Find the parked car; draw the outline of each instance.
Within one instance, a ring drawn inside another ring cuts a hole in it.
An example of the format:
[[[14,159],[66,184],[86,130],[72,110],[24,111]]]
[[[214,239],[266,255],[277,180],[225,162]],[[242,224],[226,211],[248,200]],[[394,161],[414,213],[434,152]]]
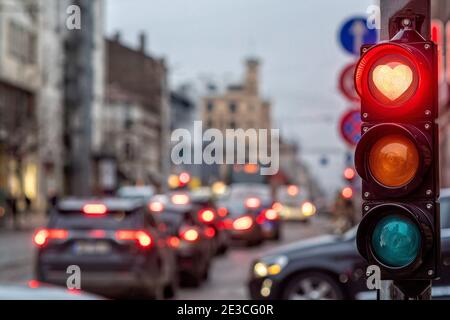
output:
[[[75,265],[79,267],[82,273],[80,286],[87,291],[110,297],[160,298],[173,296],[177,287],[175,253],[171,247],[164,245],[167,236],[162,232],[155,218],[139,200],[117,198],[97,199],[72,199],[63,199],[51,214],[46,228],[37,230],[33,239],[37,249],[35,272],[38,281],[65,286],[68,275],[66,271],[68,266]]]
[[[285,246],[267,254],[256,260],[251,267],[251,274],[248,284],[249,292],[252,299],[364,299],[370,297],[375,298],[375,292],[367,290],[365,272],[367,264],[357,251],[356,242],[356,226],[343,235],[328,235],[301,241]],[[440,280],[434,281],[432,291],[434,297],[450,296],[450,241],[450,189],[441,191],[441,232],[442,266]]]
[[[259,229],[264,239],[278,240],[282,237],[281,230],[281,224],[278,213],[273,207],[275,203],[271,188],[269,185],[248,183],[231,184],[229,194],[226,201],[232,207],[234,216],[240,212],[245,215],[249,215],[259,227]]]
[[[190,197],[193,208],[196,213],[195,217],[208,228],[209,231],[212,235],[213,247],[213,254],[223,254],[229,249],[230,236],[229,231],[224,227],[224,219],[228,213],[224,207],[220,208],[216,205],[216,201],[214,199],[213,194],[209,188],[202,188],[201,190],[190,192]]]
[[[176,250],[178,276],[182,285],[198,286],[208,277],[212,254],[212,243],[211,239],[212,235],[208,233],[208,227],[199,222],[196,216],[197,212],[194,209],[187,194],[175,192],[167,195],[158,195],[151,201],[149,206],[154,215],[158,215],[163,222],[168,234],[170,234],[169,245]]]

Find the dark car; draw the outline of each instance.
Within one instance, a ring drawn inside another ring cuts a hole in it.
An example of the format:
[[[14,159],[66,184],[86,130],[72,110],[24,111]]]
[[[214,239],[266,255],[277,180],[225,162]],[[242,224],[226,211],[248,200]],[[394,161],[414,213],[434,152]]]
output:
[[[170,298],[175,292],[176,284],[175,251],[166,244],[166,235],[162,232],[155,218],[141,201],[116,198],[88,200],[82,199],[67,199],[60,202],[51,214],[47,227],[36,232],[34,238],[37,249],[35,272],[38,281],[65,286],[68,278],[67,270],[69,266],[78,266],[81,274],[81,289],[110,297],[162,298],[164,295]]]
[[[208,228],[208,232],[212,235],[213,249],[214,254],[224,254],[229,248],[230,237],[229,232],[224,226],[224,220],[228,212],[225,208],[218,207],[215,200],[214,201],[212,193],[208,190],[204,190],[201,192],[191,192],[190,197],[194,212],[196,212],[195,216],[199,222],[203,223]]]
[[[177,265],[179,277],[182,285],[199,286],[203,280],[207,279],[209,271],[212,255],[211,239],[212,235],[208,233],[208,227],[199,222],[196,216],[196,212],[193,208],[188,195],[183,193],[172,193],[168,195],[158,195],[151,200],[150,207],[154,214],[160,217],[163,222],[168,234],[170,234],[169,245],[176,250]]]
[[[365,272],[367,264],[357,251],[356,242],[356,227],[342,235],[329,235],[297,242],[278,249],[260,258],[252,264],[250,279],[248,283],[251,299],[358,299],[372,298],[376,296],[374,291],[369,291],[366,285],[366,279]],[[442,267],[440,280],[433,282],[433,297],[450,296],[450,189],[441,191],[441,227]]]
[[[231,230],[232,238],[237,239],[243,238],[249,242],[248,238],[257,243],[261,242],[265,239],[279,240],[281,237],[281,224],[277,210],[273,210],[274,201],[271,192],[270,186],[262,184],[257,184],[241,183],[230,186],[230,192],[228,196],[221,205],[225,206],[229,211],[233,221]],[[250,223],[249,217],[252,221]]]

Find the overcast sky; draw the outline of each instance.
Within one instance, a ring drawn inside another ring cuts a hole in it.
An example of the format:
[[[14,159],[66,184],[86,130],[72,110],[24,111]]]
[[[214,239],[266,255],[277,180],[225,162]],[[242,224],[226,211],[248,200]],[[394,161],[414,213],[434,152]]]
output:
[[[337,79],[339,71],[355,58],[343,52],[337,40],[338,28],[345,19],[353,15],[364,15],[372,0],[316,0],[312,1],[294,0],[107,0],[106,29],[108,36],[120,29],[123,39],[132,46],[136,46],[139,32],[144,30],[148,36],[148,49],[152,54],[165,57],[170,68],[170,82],[172,86],[185,82],[201,83],[205,79],[211,79],[221,84],[239,81],[243,71],[242,60],[250,55],[259,57],[263,62],[261,77],[263,95],[273,102],[274,128],[280,128],[283,135],[299,142],[302,149],[301,156],[326,189],[331,192],[343,185],[342,176],[346,147],[338,135],[338,120],[343,111],[352,106],[337,91]],[[330,160],[327,166],[320,165],[320,159],[325,156]]]

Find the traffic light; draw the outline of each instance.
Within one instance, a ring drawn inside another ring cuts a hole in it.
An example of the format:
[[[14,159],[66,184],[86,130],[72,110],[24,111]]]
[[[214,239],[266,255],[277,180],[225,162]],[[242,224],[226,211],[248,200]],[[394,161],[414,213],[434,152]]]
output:
[[[438,114],[437,75],[437,49],[434,43],[426,40],[414,30],[406,27],[402,30],[390,41],[371,46],[362,46],[361,55],[355,71],[355,86],[361,98],[362,135],[355,151],[355,168],[362,179],[363,215],[357,234],[357,246],[360,253],[369,263],[380,267],[382,279],[406,282],[403,280],[433,280],[438,276],[440,261],[440,241],[438,161],[438,128],[435,122]]]

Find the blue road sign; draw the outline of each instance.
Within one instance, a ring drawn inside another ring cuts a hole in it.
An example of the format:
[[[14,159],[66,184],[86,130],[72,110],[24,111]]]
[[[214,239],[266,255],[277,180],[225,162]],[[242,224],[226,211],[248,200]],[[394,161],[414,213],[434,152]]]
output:
[[[373,44],[377,43],[378,39],[378,29],[369,29],[367,26],[367,19],[363,17],[353,17],[345,21],[340,30],[339,35],[339,39],[342,46],[345,50],[350,53],[355,55],[359,55],[359,51],[361,46],[365,44]]]

